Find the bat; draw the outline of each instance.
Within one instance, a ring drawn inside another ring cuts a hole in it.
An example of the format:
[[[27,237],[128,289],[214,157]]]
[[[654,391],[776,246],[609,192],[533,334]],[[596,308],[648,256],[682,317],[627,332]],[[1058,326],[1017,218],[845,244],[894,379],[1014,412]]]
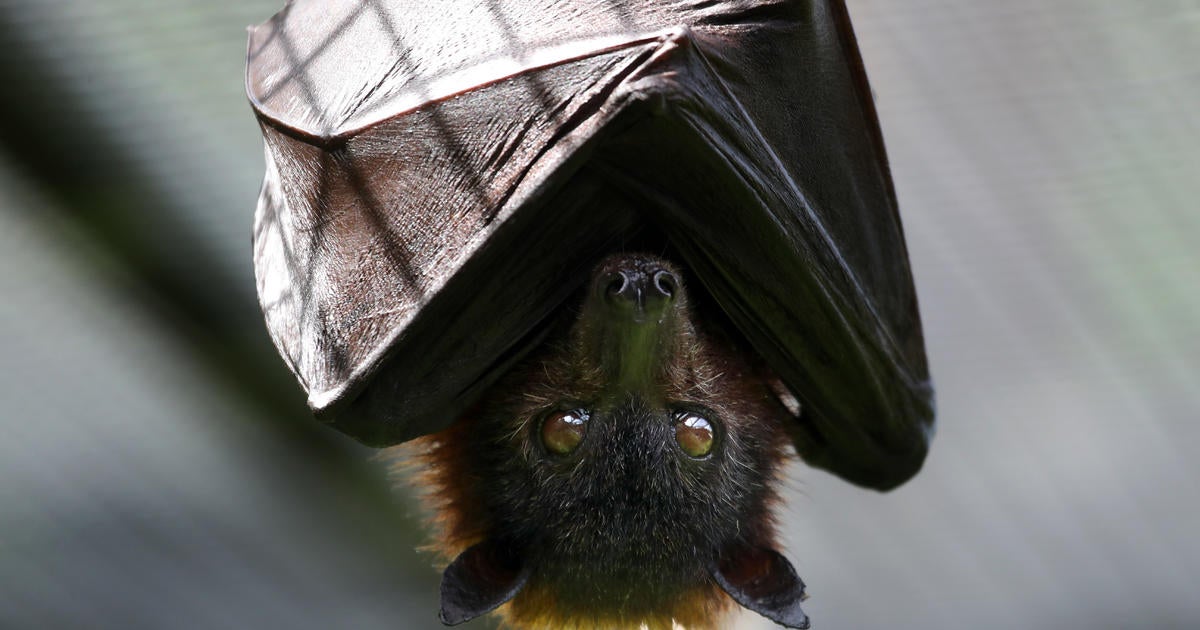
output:
[[[934,401],[913,281],[878,121],[845,6],[841,0],[714,1],[586,0],[511,3],[497,0],[318,2],[295,1],[250,33],[246,87],[265,140],[266,172],[255,217],[253,242],[257,287],[269,332],[320,420],[370,446],[420,443],[425,485],[440,508],[440,548],[450,561],[443,575],[440,617],[451,625],[497,610],[516,628],[713,627],[733,602],[789,627],[807,627],[803,583],[775,545],[771,513],[779,467],[792,448],[807,463],[862,486],[886,491],[919,471],[934,429]]]
[[[622,252],[602,260],[581,292],[578,309],[566,309],[551,326],[549,340],[511,370],[453,428],[425,439],[423,480],[443,520],[440,546],[454,561],[444,573],[441,620],[450,624],[470,619],[512,599],[506,617],[518,627],[672,628],[672,622],[690,628],[712,628],[731,598],[785,625],[807,628],[807,618],[799,606],[805,588],[790,564],[775,549],[770,513],[778,467],[789,442],[784,427],[789,412],[771,392],[752,354],[711,319],[696,317],[704,305],[694,304],[681,270],[658,256]]]

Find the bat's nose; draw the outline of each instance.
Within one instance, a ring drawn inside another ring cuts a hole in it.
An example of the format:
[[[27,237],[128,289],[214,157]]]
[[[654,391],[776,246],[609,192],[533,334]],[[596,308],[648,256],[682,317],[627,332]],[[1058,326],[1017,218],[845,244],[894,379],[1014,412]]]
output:
[[[660,267],[649,268],[623,268],[608,272],[604,278],[604,295],[607,302],[617,307],[626,308],[632,307],[639,312],[650,312],[659,311],[673,299],[680,284],[674,273]]]

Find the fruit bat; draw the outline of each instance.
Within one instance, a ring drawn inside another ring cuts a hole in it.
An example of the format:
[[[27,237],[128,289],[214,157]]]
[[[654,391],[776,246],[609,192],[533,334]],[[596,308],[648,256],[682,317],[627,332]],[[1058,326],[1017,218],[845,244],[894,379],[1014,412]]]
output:
[[[803,583],[773,541],[774,482],[787,452],[856,484],[885,491],[918,472],[933,432],[934,402],[913,283],[880,130],[847,12],[841,0],[310,1],[294,1],[250,33],[246,86],[265,139],[266,173],[255,217],[253,243],[258,292],[270,334],[322,421],[370,446],[420,443],[424,483],[439,508],[440,549],[450,561],[443,575],[440,617],[452,625],[498,609],[512,625],[525,628],[714,627],[731,601],[789,627],[807,627]]]

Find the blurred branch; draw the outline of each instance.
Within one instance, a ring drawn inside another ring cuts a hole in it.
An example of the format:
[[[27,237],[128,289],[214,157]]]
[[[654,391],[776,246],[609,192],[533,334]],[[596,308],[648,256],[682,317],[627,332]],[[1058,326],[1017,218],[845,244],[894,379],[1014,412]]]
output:
[[[77,61],[61,41],[31,23],[33,10],[19,5],[0,8],[0,45],[7,53],[0,62],[0,80],[10,97],[0,100],[0,148],[23,177],[53,201],[60,216],[38,218],[66,224],[106,254],[114,290],[154,314],[231,393],[255,410],[272,431],[310,452],[314,466],[326,467],[330,473],[355,475],[354,482],[346,485],[366,491],[365,499],[383,505],[394,503],[376,470],[363,465],[365,451],[329,430],[322,430],[303,404],[300,390],[278,357],[265,332],[249,275],[249,246],[244,261],[220,260],[188,227],[183,201],[166,194],[144,165],[146,157],[143,145],[120,134],[121,127],[104,117],[111,104],[99,102],[108,91],[103,85],[83,85],[70,65]],[[170,128],[150,136],[172,138]],[[246,243],[249,239],[249,204],[246,210]],[[148,118],[140,124],[155,125],[160,121]]]

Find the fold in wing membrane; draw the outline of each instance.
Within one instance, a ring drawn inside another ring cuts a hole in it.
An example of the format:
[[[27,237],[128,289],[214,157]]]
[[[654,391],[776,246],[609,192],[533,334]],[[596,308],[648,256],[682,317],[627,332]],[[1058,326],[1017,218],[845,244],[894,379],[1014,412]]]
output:
[[[296,2],[251,33],[247,87],[265,134],[268,169],[256,216],[254,244],[259,293],[273,338],[321,418],[370,445],[390,445],[446,427],[538,337],[546,320],[582,282],[593,262],[645,224],[662,231],[723,311],[803,404],[793,435],[803,458],[859,484],[882,488],[898,485],[920,469],[933,425],[933,400],[913,284],[883,147],[855,43],[841,1],[684,3],[650,1],[499,2]]]

